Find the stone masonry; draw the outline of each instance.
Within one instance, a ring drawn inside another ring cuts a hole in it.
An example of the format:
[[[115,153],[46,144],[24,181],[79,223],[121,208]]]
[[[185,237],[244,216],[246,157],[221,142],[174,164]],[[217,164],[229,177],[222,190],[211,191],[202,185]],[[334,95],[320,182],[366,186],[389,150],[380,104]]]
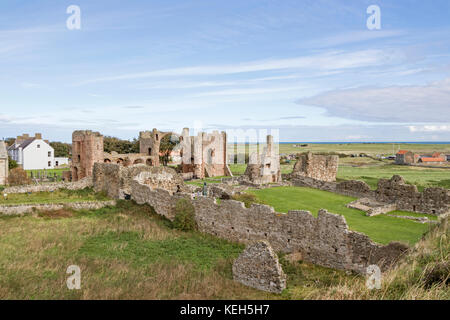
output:
[[[339,157],[335,155],[328,156],[320,155],[316,155],[310,152],[309,153],[301,155],[298,160],[295,164],[293,169],[292,176],[302,176],[312,178],[320,181],[324,181],[331,182],[336,181],[337,170],[338,170]]]
[[[402,210],[439,215],[449,213],[450,211],[450,190],[442,188],[427,188],[422,192],[418,191],[417,186],[406,184],[404,180],[401,176],[396,175],[389,179],[379,179],[378,186],[376,193],[376,200],[388,203],[395,203],[398,210]]]
[[[269,135],[267,137],[267,142],[266,146],[261,154],[259,154],[256,152],[252,153],[249,158],[249,163],[244,174],[249,180],[251,182],[255,184],[263,184],[279,182],[281,181],[281,175],[280,160],[278,151],[275,146],[273,142],[273,136]]]
[[[103,143],[103,136],[98,132],[93,132],[89,130],[83,131],[74,131],[72,135],[72,164],[71,168],[72,174],[72,181],[77,181],[83,178],[92,176],[94,165],[96,163],[104,161],[103,153],[104,148]]]
[[[109,197],[117,199],[124,199],[131,194],[131,184],[134,179],[138,179],[139,183],[153,189],[157,188],[165,191],[171,194],[182,191],[185,187],[181,176],[173,169],[169,167],[151,167],[146,165],[140,164],[125,167],[118,164],[108,163],[97,163],[94,165],[93,176],[94,191],[98,192],[103,191],[107,193]]]
[[[195,208],[195,218],[200,231],[233,241],[246,243],[257,240],[267,240],[276,251],[288,253],[299,252],[305,261],[331,268],[347,270],[352,270],[363,273],[368,265],[377,264],[383,270],[389,268],[409,246],[394,242],[387,245],[380,245],[373,242],[364,234],[349,230],[344,217],[321,210],[316,218],[307,211],[290,211],[286,214],[278,213],[270,206],[254,204],[249,208],[244,207],[244,203],[233,200],[221,200],[219,205],[214,198],[200,196],[194,198],[192,194],[181,191],[173,194],[166,190],[151,187],[141,183],[137,177],[131,181],[131,196],[138,204],[148,204],[154,208],[157,213],[171,220],[174,220],[174,208],[178,199],[183,198],[190,200]]]
[[[0,185],[6,185],[8,181],[8,170],[9,172],[8,163],[8,156],[6,148],[6,145],[4,141],[0,141]]]
[[[236,281],[253,288],[274,293],[281,293],[286,287],[286,277],[279,262],[276,254],[268,241],[261,240],[249,245],[239,257],[234,261],[232,269],[233,273],[233,279]]]
[[[192,173],[192,178],[202,179],[206,177],[227,176],[232,176],[231,171],[227,164],[227,137],[225,132],[214,131],[211,133],[199,132],[197,136],[190,136],[188,128],[184,128],[180,137],[181,157],[182,161],[181,166],[181,172],[184,174]]]

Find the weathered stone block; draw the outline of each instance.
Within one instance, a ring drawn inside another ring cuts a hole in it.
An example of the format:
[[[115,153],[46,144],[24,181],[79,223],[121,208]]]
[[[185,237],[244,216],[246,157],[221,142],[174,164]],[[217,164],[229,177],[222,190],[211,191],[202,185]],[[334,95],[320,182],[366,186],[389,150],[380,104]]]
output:
[[[286,276],[282,269],[277,256],[270,245],[268,241],[261,240],[249,245],[239,257],[235,261],[232,268],[234,280],[239,282],[247,286],[261,290],[276,293],[281,293],[286,287]]]

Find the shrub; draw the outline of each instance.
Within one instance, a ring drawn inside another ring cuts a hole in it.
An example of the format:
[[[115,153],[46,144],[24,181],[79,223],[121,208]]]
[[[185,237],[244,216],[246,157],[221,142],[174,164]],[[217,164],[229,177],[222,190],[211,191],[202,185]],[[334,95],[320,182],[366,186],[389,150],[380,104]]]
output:
[[[175,218],[173,222],[174,228],[184,231],[192,231],[197,230],[197,224],[195,220],[195,210],[192,204],[189,200],[185,199],[179,199],[176,204],[175,209]]]
[[[17,162],[10,157],[8,155],[8,169],[11,170],[18,167],[18,166]]]
[[[248,208],[254,203],[264,204],[264,202],[257,198],[257,196],[253,194],[247,193],[243,193],[241,194],[236,194],[232,196],[232,199],[238,201],[244,202],[246,208]]]
[[[15,185],[21,185],[30,184],[31,180],[28,176],[26,171],[19,167],[10,170],[8,180],[9,184],[14,186]]]

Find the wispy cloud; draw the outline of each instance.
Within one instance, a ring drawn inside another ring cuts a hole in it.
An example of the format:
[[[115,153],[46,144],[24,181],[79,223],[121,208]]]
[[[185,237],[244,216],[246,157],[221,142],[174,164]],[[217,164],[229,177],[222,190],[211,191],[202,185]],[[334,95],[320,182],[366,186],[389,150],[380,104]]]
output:
[[[394,51],[372,50],[364,50],[352,52],[335,51],[319,54],[293,58],[281,59],[261,60],[237,64],[185,67],[152,71],[146,72],[125,74],[96,78],[80,82],[78,85],[100,82],[160,77],[189,76],[196,76],[219,75],[245,73],[263,71],[297,69],[327,71],[339,70],[387,64],[397,61],[403,57],[398,52]]]
[[[447,122],[450,117],[450,78],[445,80],[421,86],[395,86],[376,88],[359,88],[326,92],[315,96],[299,100],[298,104],[320,107],[325,109],[329,115],[343,118],[377,122],[397,122],[401,123],[414,122],[418,123],[429,122]]]

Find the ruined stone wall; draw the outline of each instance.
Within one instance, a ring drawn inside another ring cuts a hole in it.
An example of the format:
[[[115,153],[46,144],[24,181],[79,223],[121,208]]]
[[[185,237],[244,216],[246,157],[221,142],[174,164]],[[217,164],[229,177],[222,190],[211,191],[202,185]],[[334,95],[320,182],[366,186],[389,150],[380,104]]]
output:
[[[188,173],[192,173],[194,178],[201,179],[206,177],[227,176],[232,176],[231,171],[227,164],[227,137],[225,132],[214,131],[211,133],[200,132],[197,136],[189,136],[189,128],[184,128],[180,137],[181,172],[185,174]]]
[[[370,264],[376,264],[385,270],[409,247],[395,243],[384,246],[373,243],[366,235],[349,230],[344,217],[321,210],[316,218],[306,211],[291,211],[287,214],[276,213],[272,207],[254,204],[249,208],[245,208],[244,203],[232,200],[222,200],[219,206],[215,199],[201,196],[194,199],[189,194],[177,193],[172,195],[167,190],[155,189],[140,183],[137,179],[133,179],[131,195],[134,200],[141,204],[147,203],[153,207],[157,213],[173,220],[174,216],[173,209],[178,199],[183,197],[191,200],[195,210],[195,217],[200,231],[226,239],[245,243],[254,240],[268,240],[275,250],[288,253],[293,252],[300,252],[304,260],[327,267],[362,272]]]
[[[108,206],[112,206],[116,205],[116,200],[110,200],[108,201],[86,201],[78,202],[56,203],[50,203],[40,204],[36,203],[32,204],[22,204],[0,205],[0,214],[9,215],[19,215],[27,213],[31,213],[35,211],[49,211],[58,210],[66,208],[77,210],[93,210],[102,208]]]
[[[257,152],[252,153],[249,158],[249,163],[244,174],[248,178],[251,183],[258,184],[276,183],[281,181],[281,174],[280,159],[278,149],[274,144],[272,135],[267,135],[267,142],[261,154]]]
[[[93,185],[92,177],[86,177],[82,179],[75,182],[68,182],[64,181],[62,182],[48,183],[37,185],[29,185],[15,186],[9,187],[3,190],[3,193],[11,194],[16,193],[41,192],[48,192],[57,190],[61,189],[76,190],[80,190],[86,188],[92,187]]]
[[[295,164],[292,174],[294,176],[300,176],[309,177],[320,181],[324,181],[331,182],[336,181],[336,177],[338,169],[339,157],[335,155],[328,156],[320,155],[315,155],[310,152],[300,156],[298,160]]]
[[[71,166],[72,176],[72,181],[76,181],[85,177],[92,176],[93,168],[95,163],[102,162],[104,161],[103,152],[103,136],[98,132],[93,132],[89,130],[84,131],[74,131],[72,135],[72,162]]]
[[[9,169],[8,164],[8,158],[7,149],[6,145],[4,141],[0,141],[0,185],[6,185],[8,181],[8,173]]]
[[[398,210],[401,210],[440,215],[450,212],[450,190],[442,188],[427,188],[422,192],[418,191],[417,186],[406,184],[404,180],[401,176],[394,176],[390,179],[379,179],[378,186],[375,196],[378,201],[390,203],[396,203]]]
[[[170,193],[185,191],[185,187],[182,178],[174,169],[167,167],[152,167],[140,164],[127,167],[122,166],[118,164],[108,163],[96,163],[94,167],[93,182],[95,192],[105,191],[109,197],[116,199],[125,199],[132,191],[132,183],[134,179],[138,179],[139,183],[147,186],[153,189],[158,188],[163,189]]]
[[[128,166],[137,164],[141,164],[152,165],[153,163],[152,156],[146,155],[148,154],[138,153],[120,154],[114,151],[110,153],[104,152],[104,161],[102,162],[109,163],[114,163],[119,164],[124,166]]]

